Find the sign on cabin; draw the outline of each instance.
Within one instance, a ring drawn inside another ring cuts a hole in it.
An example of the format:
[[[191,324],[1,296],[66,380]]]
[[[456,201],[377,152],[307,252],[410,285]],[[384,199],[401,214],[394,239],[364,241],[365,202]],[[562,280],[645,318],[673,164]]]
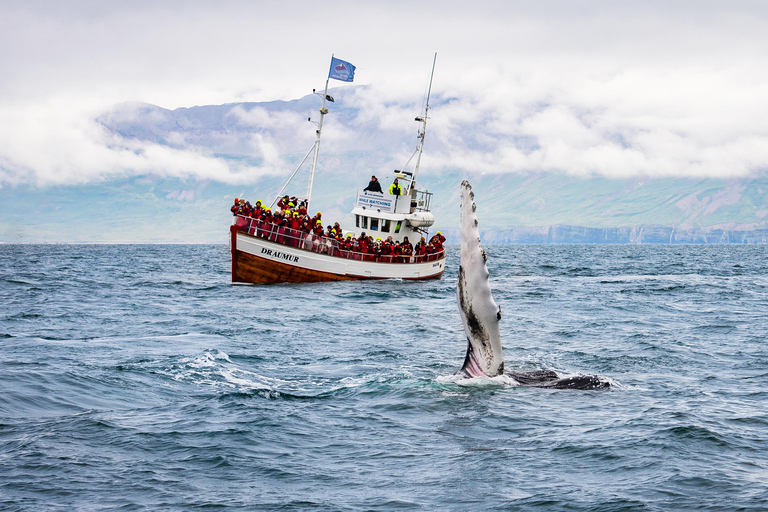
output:
[[[358,190],[357,194],[356,207],[364,207],[368,209],[380,210],[381,212],[394,213],[395,209],[395,196],[380,194],[380,193]]]

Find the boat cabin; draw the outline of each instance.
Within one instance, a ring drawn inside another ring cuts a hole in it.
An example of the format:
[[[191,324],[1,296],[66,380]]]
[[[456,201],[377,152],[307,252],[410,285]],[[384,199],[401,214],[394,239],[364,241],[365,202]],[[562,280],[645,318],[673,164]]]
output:
[[[355,237],[359,237],[363,232],[375,239],[379,236],[383,240],[390,236],[397,242],[401,242],[406,236],[413,245],[423,236],[427,237],[428,229],[434,222],[434,217],[429,210],[432,194],[426,191],[412,191],[410,187],[411,181],[410,177],[411,173],[396,171],[395,176],[401,183],[403,194],[398,196],[385,193],[374,192],[358,189],[355,204],[352,211],[355,221],[354,228],[344,229],[345,233],[353,232]]]

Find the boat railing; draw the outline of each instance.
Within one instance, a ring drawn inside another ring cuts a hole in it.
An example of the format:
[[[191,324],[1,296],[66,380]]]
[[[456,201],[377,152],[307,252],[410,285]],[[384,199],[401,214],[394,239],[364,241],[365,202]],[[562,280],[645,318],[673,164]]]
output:
[[[321,254],[349,259],[382,263],[420,263],[442,259],[444,255],[444,249],[432,254],[414,255],[380,255],[349,250],[342,248],[336,239],[324,236],[320,236],[279,225],[263,220],[237,215],[235,221],[238,231],[283,245]]]
[[[414,211],[425,212],[430,212],[431,202],[432,196],[433,194],[425,190],[416,190],[416,205],[411,204],[413,209],[414,207]]]

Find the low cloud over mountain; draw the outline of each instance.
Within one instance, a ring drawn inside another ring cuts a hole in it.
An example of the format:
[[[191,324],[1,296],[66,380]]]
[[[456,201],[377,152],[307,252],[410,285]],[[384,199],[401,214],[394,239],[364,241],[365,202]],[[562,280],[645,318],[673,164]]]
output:
[[[768,127],[754,112],[742,112],[746,126],[717,131],[713,125],[718,107],[694,117],[691,105],[654,105],[636,99],[625,104],[598,101],[596,94],[574,91],[559,96],[530,94],[514,94],[517,100],[436,93],[432,99],[420,184],[434,193],[433,206],[440,227],[451,228],[457,220],[457,185],[464,176],[473,179],[484,226],[487,230],[564,225],[605,229],[632,226],[664,226],[684,230],[760,230],[768,226],[768,182],[765,171],[768,160]],[[124,103],[97,113],[80,123],[50,127],[15,149],[6,149],[0,172],[4,209],[14,209],[23,197],[35,205],[63,200],[56,211],[46,207],[39,211],[62,218],[71,210],[71,230],[90,216],[81,214],[90,204],[101,204],[127,223],[139,224],[150,218],[183,214],[197,227],[194,235],[135,230],[136,240],[221,241],[229,202],[234,195],[270,199],[313,145],[316,120],[321,98],[309,95],[297,100],[203,106],[170,110],[143,103]],[[401,168],[415,149],[418,124],[413,120],[422,108],[421,102],[392,97],[372,86],[352,86],[329,91],[335,98],[324,126],[313,206],[348,222],[354,194],[374,173],[387,182],[395,168]],[[60,240],[126,240],[130,230],[120,230],[120,237],[92,231],[85,224],[68,235],[51,228],[50,238]],[[53,152],[34,151],[35,141],[55,130],[73,129],[69,137],[55,143]],[[308,161],[288,191],[301,196],[306,188]],[[0,232],[4,241],[12,241],[19,226],[7,221]],[[72,198],[91,194],[95,197],[78,206]],[[107,192],[112,199],[108,206],[95,198]],[[612,88],[609,81],[601,85],[605,93]]]

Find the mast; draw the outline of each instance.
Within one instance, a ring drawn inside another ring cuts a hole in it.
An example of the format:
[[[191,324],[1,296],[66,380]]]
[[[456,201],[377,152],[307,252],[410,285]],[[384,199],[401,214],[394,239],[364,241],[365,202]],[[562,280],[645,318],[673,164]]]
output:
[[[323,122],[324,116],[329,112],[325,105],[327,101],[333,102],[334,100],[328,93],[329,82],[331,78],[341,81],[348,82],[352,82],[354,79],[355,66],[348,62],[336,58],[332,55],[330,67],[323,94],[323,100],[320,112],[320,119],[317,125],[316,135],[316,139],[313,150],[314,151],[306,197],[307,207],[309,207],[313,185],[314,175],[316,168]]]
[[[314,175],[316,168],[319,149],[324,116],[328,111],[325,107],[328,96],[327,92],[330,78],[330,76],[326,81],[322,105],[320,111],[320,118],[316,132],[316,140],[314,146],[314,150],[311,169],[310,172],[306,197],[307,210],[309,207],[313,185]]]
[[[417,149],[417,159],[414,167],[414,171],[411,183],[411,197],[414,202],[416,198],[416,183],[419,169],[420,161],[422,154],[425,136],[427,120],[428,118],[429,102],[437,55],[436,51],[433,61],[433,64],[427,97],[425,109],[423,117],[417,117],[414,119],[422,124],[421,129],[418,136],[420,140]]]
[[[273,207],[282,193],[311,153],[313,155],[306,196],[306,202],[307,208],[309,208],[318,156],[322,128],[324,116],[329,112],[326,106],[326,101],[334,102],[334,99],[328,95],[328,89],[330,78],[347,82],[352,82],[354,78],[355,66],[348,62],[336,58],[332,55],[330,68],[323,95],[323,100],[320,112],[320,119],[317,124],[316,137],[315,143],[285,184],[276,197],[272,204]],[[314,88],[313,93],[317,94]]]

